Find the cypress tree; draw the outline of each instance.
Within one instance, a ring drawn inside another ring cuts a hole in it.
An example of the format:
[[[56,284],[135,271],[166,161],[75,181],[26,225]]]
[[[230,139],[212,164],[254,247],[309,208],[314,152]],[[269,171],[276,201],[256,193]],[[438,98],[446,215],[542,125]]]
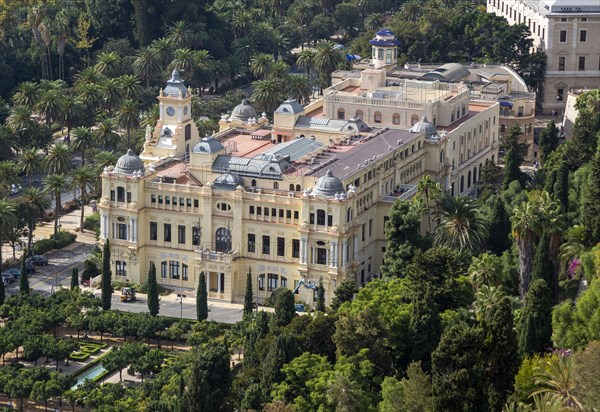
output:
[[[555,123],[552,119],[543,130],[540,131],[538,147],[539,147],[540,157],[543,165],[548,158],[548,157],[559,145],[558,129],[555,125]]]
[[[324,312],[325,310],[325,289],[323,285],[322,279],[320,279],[317,294],[316,310],[319,311]]]
[[[252,279],[251,268],[249,268],[249,270],[247,274],[246,285],[245,295],[244,302],[244,314],[248,315],[252,313],[253,309],[253,298]]]
[[[208,309],[206,280],[204,272],[202,271],[199,276],[199,282],[197,291],[196,296],[196,300],[197,320],[199,321],[206,320],[208,316]]]
[[[101,289],[102,294],[101,296],[102,306],[103,310],[110,310],[111,306],[112,292],[112,280],[110,260],[110,248],[109,241],[107,238],[104,244],[102,256],[102,266]]]
[[[20,292],[20,293],[28,295],[30,294],[30,288],[28,278],[28,274],[26,268],[26,264],[25,259],[26,261],[25,253],[22,257],[21,262],[20,286],[19,288]]]
[[[485,392],[486,387],[485,378],[485,366],[482,352],[483,344],[482,334],[479,329],[471,328],[462,323],[450,327],[443,333],[438,346],[432,355],[432,383],[435,411],[453,412],[474,411],[487,411],[487,399]]]
[[[547,230],[545,230],[542,235],[538,244],[534,258],[532,274],[532,280],[539,279],[543,279],[551,291],[551,295],[555,301],[558,296],[558,290],[557,277],[554,271],[554,267],[550,253],[550,236]]]
[[[72,270],[71,283],[70,287],[72,291],[73,290],[79,287],[79,279],[78,268],[73,268]]]
[[[594,244],[600,242],[600,149],[598,149],[595,156],[590,164],[591,170],[587,184],[587,190],[584,197],[583,208],[583,221],[591,236],[591,243]]]
[[[429,372],[431,365],[431,354],[437,346],[441,335],[441,324],[436,304],[430,286],[424,286],[426,292],[417,291],[412,300],[409,329],[410,337],[410,341],[412,346],[411,361],[421,361],[424,371]]]
[[[0,283],[0,306],[4,304],[6,296],[6,293],[4,283],[2,280]]]
[[[551,340],[552,330],[552,313],[551,292],[544,279],[536,279],[531,284],[530,288],[525,297],[525,301],[522,311],[522,317],[518,327],[518,344],[519,354],[523,357],[543,352],[552,346]]]
[[[509,249],[511,245],[511,241],[510,237],[511,227],[510,219],[506,210],[504,202],[500,197],[496,197],[493,207],[490,223],[488,245],[489,249],[499,256],[505,251]]]
[[[556,173],[556,181],[553,189],[554,197],[559,201],[562,206],[563,212],[569,212],[569,170],[566,161],[562,160]]]
[[[148,275],[147,286],[148,292],[147,303],[149,312],[151,316],[157,316],[160,308],[158,292],[158,288],[156,276],[156,269],[155,264],[151,261]]]
[[[505,297],[500,300],[491,317],[488,324],[484,322],[485,340],[485,349],[487,356],[487,363],[486,372],[489,384],[487,392],[490,411],[495,412],[500,412],[508,397],[512,392],[514,388],[514,378],[517,373],[519,363],[517,349],[517,342],[516,335],[514,331],[514,321],[510,299]]]
[[[517,149],[511,147],[506,154],[504,170],[503,189],[505,190],[509,187],[510,183],[516,180],[517,181],[521,182],[522,178],[522,173],[520,169],[520,165],[521,163],[519,154]]]
[[[292,320],[295,315],[294,296],[291,290],[288,289],[278,294],[274,303],[274,307],[275,311],[274,320],[275,325],[281,327],[287,326]]]
[[[552,197],[554,194],[555,186],[557,179],[557,172],[556,168],[555,168],[548,170],[548,171],[544,179],[544,190],[550,194]]]

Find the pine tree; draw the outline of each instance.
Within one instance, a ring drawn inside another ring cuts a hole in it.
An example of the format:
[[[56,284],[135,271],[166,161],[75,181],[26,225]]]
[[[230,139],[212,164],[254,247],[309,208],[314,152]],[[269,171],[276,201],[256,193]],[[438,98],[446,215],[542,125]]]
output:
[[[569,211],[569,170],[566,161],[562,160],[556,173],[556,181],[554,185],[553,192],[555,198],[559,201],[562,206],[562,209],[565,213]]]
[[[425,371],[429,373],[431,358],[431,354],[437,346],[441,335],[441,324],[435,300],[429,286],[423,285],[425,292],[417,291],[412,300],[411,314],[409,327],[410,337],[410,341],[412,346],[411,361],[420,361]]]
[[[110,248],[109,241],[107,238],[103,248],[102,259],[102,266],[101,289],[102,293],[101,297],[102,305],[103,310],[110,310],[111,306],[112,292],[112,280],[110,260]]]
[[[548,158],[548,157],[559,145],[558,129],[555,125],[555,121],[551,120],[544,129],[540,131],[538,144],[540,156],[543,165]]]
[[[156,276],[156,269],[155,264],[151,261],[149,270],[147,283],[148,295],[147,300],[148,310],[151,316],[157,316],[159,312],[160,308],[159,298],[158,293],[158,288]]]
[[[511,226],[510,221],[504,202],[500,197],[496,197],[493,206],[492,214],[490,220],[490,224],[489,231],[490,235],[488,241],[488,248],[499,256],[505,251],[509,249],[512,243],[510,238]]]
[[[323,285],[322,279],[320,279],[317,294],[316,310],[319,311],[324,312],[325,310],[325,289]]]
[[[522,173],[520,169],[520,163],[521,165],[520,157],[517,150],[511,147],[506,154],[504,170],[503,189],[506,190],[509,186],[512,181],[517,181],[521,182],[522,178]]]
[[[244,314],[248,315],[252,313],[253,309],[253,292],[252,279],[251,268],[249,268],[249,270],[247,274],[246,284],[246,288],[244,302]]]
[[[208,298],[207,293],[206,280],[204,272],[202,271],[199,276],[199,280],[198,287],[196,295],[196,300],[197,320],[199,321],[206,320],[208,316],[208,304],[207,300]]]
[[[558,282],[557,277],[554,271],[554,267],[550,253],[550,236],[547,230],[545,230],[542,235],[538,244],[537,247],[534,259],[532,274],[532,280],[539,279],[543,279],[551,291],[551,295],[554,301],[558,298]]]
[[[519,353],[521,357],[527,356],[543,352],[552,346],[551,340],[552,330],[552,313],[551,292],[544,279],[537,279],[531,283],[530,288],[525,297],[521,320],[518,327],[518,343]]]
[[[218,411],[223,410],[223,403],[229,393],[231,375],[230,371],[229,362],[230,356],[225,346],[210,342],[206,348],[194,352],[194,359],[190,363],[191,373],[183,398],[183,410],[191,412]]]
[[[71,283],[70,288],[71,286],[71,290],[74,290],[79,287],[79,277],[78,268],[73,268],[72,270]]]
[[[597,244],[600,240],[600,147],[597,151],[595,156],[590,164],[591,168],[591,172],[588,179],[587,186],[587,190],[585,194],[582,214],[583,212],[583,221],[591,236],[591,244]]]
[[[25,259],[26,261],[25,253],[22,257],[21,261],[21,265],[20,284],[19,289],[21,294],[29,295],[30,293],[30,288],[28,278],[28,274],[26,268],[26,264]]]
[[[480,411],[486,411],[487,399],[485,393],[486,388],[484,359],[482,354],[483,342],[482,334],[479,329],[471,328],[464,324],[453,325],[443,333],[438,346],[432,355],[432,384],[435,410],[447,412]]]
[[[514,331],[514,321],[510,299],[507,297],[503,297],[494,310],[488,324],[484,322],[485,340],[485,349],[487,357],[487,363],[486,372],[489,384],[487,392],[490,411],[495,412],[500,412],[508,397],[513,392],[514,378],[517,373],[519,363],[517,349],[517,342],[516,335]]]

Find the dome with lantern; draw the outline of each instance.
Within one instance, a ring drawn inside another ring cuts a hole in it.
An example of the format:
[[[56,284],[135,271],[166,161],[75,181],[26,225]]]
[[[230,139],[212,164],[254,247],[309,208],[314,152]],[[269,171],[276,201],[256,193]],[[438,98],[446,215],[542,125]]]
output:
[[[130,148],[125,155],[121,156],[116,163],[115,167],[113,171],[115,173],[128,175],[139,174],[143,175],[145,171],[145,167],[143,162],[141,158]]]
[[[319,178],[312,192],[313,195],[320,196],[332,197],[336,195],[344,193],[344,187],[342,181],[333,175],[333,173],[331,170],[327,170],[326,175]]]

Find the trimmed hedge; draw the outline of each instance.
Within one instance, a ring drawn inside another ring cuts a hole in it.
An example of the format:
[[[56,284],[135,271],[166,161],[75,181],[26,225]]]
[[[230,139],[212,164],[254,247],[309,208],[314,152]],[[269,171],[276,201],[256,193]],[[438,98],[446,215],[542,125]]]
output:
[[[89,358],[91,355],[90,353],[82,352],[74,352],[69,355],[69,359],[71,360],[78,361],[83,361]]]
[[[85,218],[83,226],[85,230],[94,230],[98,228],[100,228],[100,216],[99,212],[95,212]]]
[[[36,242],[33,248],[35,254],[44,254],[49,251],[55,249],[60,249],[74,242],[75,242],[77,235],[73,233],[66,231],[60,231],[57,235],[57,239],[55,240],[52,234],[49,239],[43,239]]]

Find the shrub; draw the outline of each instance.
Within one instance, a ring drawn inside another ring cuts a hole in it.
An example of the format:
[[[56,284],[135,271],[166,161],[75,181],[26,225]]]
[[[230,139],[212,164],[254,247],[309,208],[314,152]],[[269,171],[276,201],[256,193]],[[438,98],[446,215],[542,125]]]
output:
[[[78,361],[83,361],[89,358],[90,357],[90,353],[82,352],[74,352],[69,355],[69,359],[71,360]]]
[[[60,231],[57,235],[57,239],[55,240],[53,235],[48,239],[43,239],[36,242],[33,248],[35,254],[44,254],[49,251],[55,249],[60,249],[74,242],[77,236],[77,235],[67,231]]]
[[[84,261],[83,266],[82,281],[84,281],[97,276],[100,275],[100,269],[98,268],[97,261],[96,259],[92,257],[93,258],[88,258]]]
[[[95,230],[100,228],[100,214],[97,212],[95,212],[85,218],[83,226],[85,230]]]
[[[76,241],[77,235],[73,233],[66,231],[60,231],[57,236],[55,248],[58,249],[62,248]]]
[[[33,247],[34,253],[37,254],[44,254],[49,251],[54,249],[55,247],[55,241],[52,239],[43,239],[38,241],[37,241]]]

